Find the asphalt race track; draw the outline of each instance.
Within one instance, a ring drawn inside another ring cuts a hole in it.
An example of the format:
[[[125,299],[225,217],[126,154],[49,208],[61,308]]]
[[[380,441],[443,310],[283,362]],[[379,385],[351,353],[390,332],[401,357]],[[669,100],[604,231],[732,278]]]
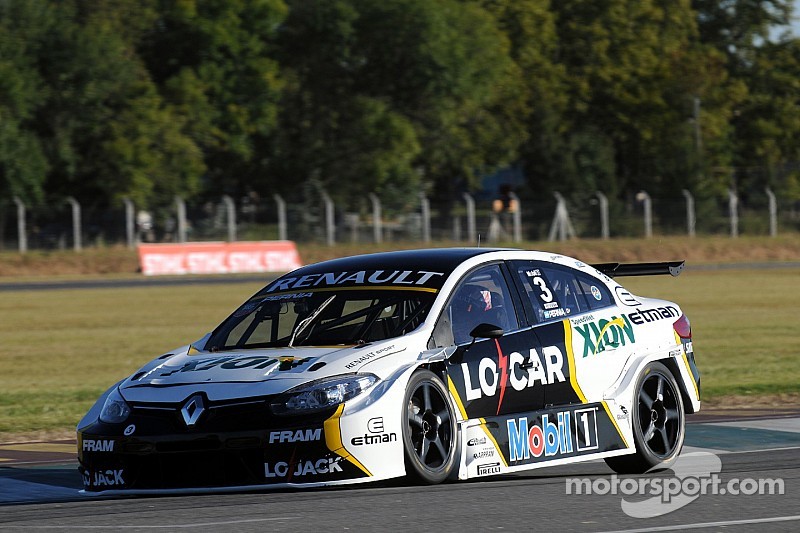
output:
[[[752,412],[747,418],[701,414],[690,417],[684,454],[673,470],[642,476],[615,477],[602,461],[547,469],[477,481],[418,487],[401,482],[307,491],[275,491],[227,494],[113,498],[82,495],[71,442],[0,445],[0,531],[88,530],[97,531],[407,531],[562,530],[585,531],[667,531],[693,529],[708,531],[750,531],[757,527],[775,531],[800,531],[800,417],[798,412],[774,410],[766,415]],[[667,504],[653,492],[635,492],[641,484],[648,486],[656,480],[663,486],[684,487],[685,495],[675,494]],[[700,482],[718,471],[719,483],[700,489]],[[575,487],[567,494],[569,479],[583,482],[583,494]],[[761,480],[763,495],[756,490]]]

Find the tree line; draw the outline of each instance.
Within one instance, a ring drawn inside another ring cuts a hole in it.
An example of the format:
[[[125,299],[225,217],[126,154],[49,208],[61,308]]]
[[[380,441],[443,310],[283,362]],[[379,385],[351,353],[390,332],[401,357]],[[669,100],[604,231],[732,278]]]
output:
[[[309,198],[323,189],[342,205],[367,204],[367,193],[377,193],[387,205],[399,208],[415,202],[420,191],[444,202],[479,188],[481,178],[505,167],[519,168],[526,179],[519,196],[541,195],[556,190],[581,203],[600,190],[617,202],[643,189],[655,196],[680,196],[681,188],[711,202],[733,186],[743,195],[760,193],[767,185],[787,199],[800,200],[800,41],[788,32],[792,0],[0,0],[0,202],[16,196],[31,204],[73,196],[89,207],[104,208],[130,197],[138,206],[155,210],[171,204],[176,194],[188,199],[280,193],[290,198]]]

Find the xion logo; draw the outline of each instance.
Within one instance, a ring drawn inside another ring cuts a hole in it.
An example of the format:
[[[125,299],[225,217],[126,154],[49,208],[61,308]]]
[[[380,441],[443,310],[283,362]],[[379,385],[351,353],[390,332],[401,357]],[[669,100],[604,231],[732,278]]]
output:
[[[290,442],[288,443],[301,442],[318,441],[321,437],[321,428],[316,429],[299,429],[295,431],[287,430],[270,432],[269,443],[272,444],[276,442],[281,443]]]
[[[115,440],[96,440],[88,439],[83,441],[82,446],[82,451],[101,452],[113,452]]]
[[[169,376],[177,373],[207,371],[218,367],[225,370],[234,370],[247,368],[258,369],[266,369],[284,371],[290,370],[307,362],[309,358],[282,357],[276,358],[261,356],[239,357],[223,356],[225,357],[197,359],[190,361],[178,368],[173,368],[160,374],[160,376]]]
[[[360,285],[369,284],[378,285],[382,284],[403,285],[424,285],[435,276],[444,276],[443,272],[417,271],[404,270],[386,271],[382,270],[370,271],[363,271],[310,274],[298,277],[288,277],[277,280],[266,292],[272,292],[279,290],[290,290],[300,288],[321,286],[330,286],[350,284]]]
[[[621,317],[611,317],[611,321],[603,319],[580,326],[574,326],[575,331],[580,335],[583,340],[583,358],[605,351],[606,346],[618,347],[619,345],[625,346],[627,342],[635,343],[634,329],[629,319],[625,316]]]
[[[341,457],[332,458],[328,457],[319,459],[315,461],[307,460],[301,460],[289,463],[285,462],[277,462],[271,467],[270,463],[265,463],[265,478],[287,477],[325,474],[337,472],[343,472],[339,464]]]
[[[567,411],[557,413],[556,422],[551,422],[548,414],[542,415],[541,425],[533,425],[529,426],[527,418],[522,417],[517,420],[511,419],[507,420],[509,443],[509,461],[515,461],[528,459],[532,456],[537,458],[543,455],[549,457],[559,454],[572,453],[573,449],[571,426],[571,413]]]
[[[527,358],[518,352],[513,352],[508,356],[502,352],[499,343],[496,338],[497,362],[492,358],[486,357],[479,360],[476,380],[470,373],[470,364],[461,362],[465,383],[467,401],[478,399],[484,396],[494,396],[499,391],[497,414],[499,414],[508,384],[517,392],[533,386],[538,382],[543,385],[566,381],[563,370],[564,357],[558,347],[550,346],[543,348],[544,365],[536,349],[531,348]]]
[[[194,426],[197,422],[202,414],[205,410],[205,407],[203,398],[199,393],[193,396],[185,403],[180,412],[185,423],[189,427]]]

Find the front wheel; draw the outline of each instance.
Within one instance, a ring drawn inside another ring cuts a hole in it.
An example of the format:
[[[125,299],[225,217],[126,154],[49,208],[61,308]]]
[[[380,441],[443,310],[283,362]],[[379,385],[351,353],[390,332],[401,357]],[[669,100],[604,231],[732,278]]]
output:
[[[660,362],[652,362],[645,367],[637,383],[636,396],[632,416],[633,431],[636,450],[635,454],[606,458],[605,462],[619,474],[634,474],[643,473],[656,467],[667,469],[676,461],[684,443],[685,433],[685,414],[683,402],[677,382],[671,372]]]
[[[455,417],[444,385],[437,375],[427,370],[419,370],[412,375],[407,386],[404,403],[404,415],[403,434],[407,471],[409,475],[424,483],[435,484],[444,481],[452,472],[456,462],[456,444],[457,438]]]

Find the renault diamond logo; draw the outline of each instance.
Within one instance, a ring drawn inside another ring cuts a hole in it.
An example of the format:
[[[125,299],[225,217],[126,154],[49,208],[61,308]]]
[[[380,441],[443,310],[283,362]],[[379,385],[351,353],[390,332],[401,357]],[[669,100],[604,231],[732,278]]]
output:
[[[181,409],[181,414],[186,425],[190,427],[196,424],[205,409],[203,397],[198,394],[191,397]]]

